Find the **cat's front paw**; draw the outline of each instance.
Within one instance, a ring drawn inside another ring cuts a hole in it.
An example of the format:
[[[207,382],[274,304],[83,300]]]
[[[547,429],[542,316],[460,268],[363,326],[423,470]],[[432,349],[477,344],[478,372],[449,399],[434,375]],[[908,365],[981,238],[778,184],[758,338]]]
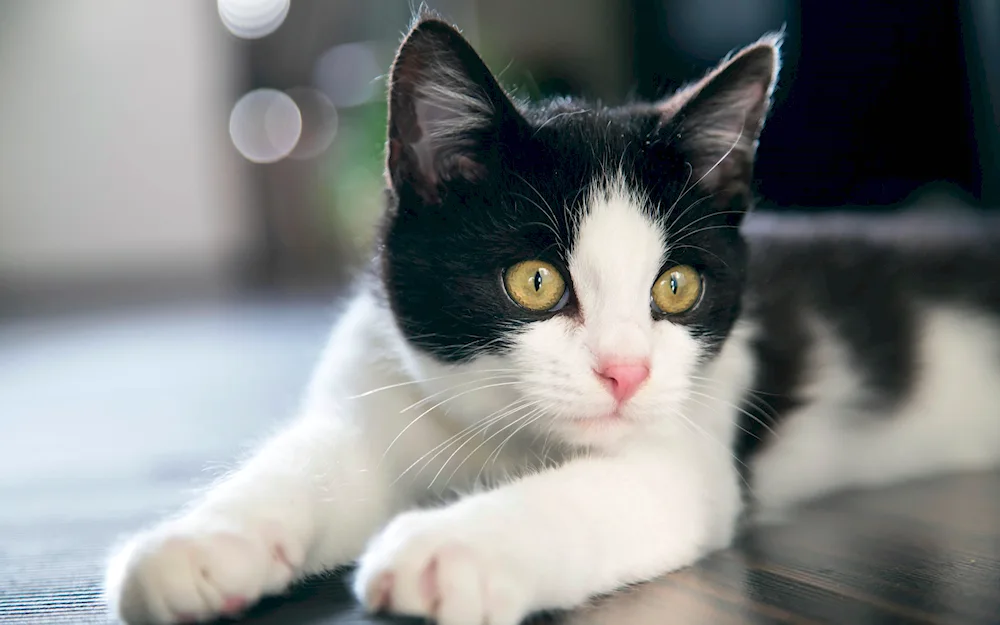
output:
[[[380,611],[431,618],[441,625],[517,625],[528,612],[531,586],[530,576],[518,572],[500,537],[491,535],[485,527],[468,518],[458,519],[445,510],[413,512],[399,516],[373,542],[360,560],[354,586],[356,596],[370,612]]]
[[[130,625],[189,623],[211,620],[220,616],[236,616],[264,595],[278,593],[287,587],[301,567],[304,557],[303,545],[278,524],[220,517],[190,517],[172,522],[133,538],[112,560],[107,573],[105,590],[112,612]]]

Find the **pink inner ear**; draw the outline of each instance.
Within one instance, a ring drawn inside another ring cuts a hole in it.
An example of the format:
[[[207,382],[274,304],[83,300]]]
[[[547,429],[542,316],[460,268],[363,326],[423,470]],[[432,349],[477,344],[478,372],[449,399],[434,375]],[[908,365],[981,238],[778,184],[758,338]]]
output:
[[[419,139],[409,144],[418,162],[419,169],[427,185],[432,186],[436,185],[441,181],[460,177],[469,180],[476,180],[485,176],[485,168],[471,156],[460,152],[465,146],[460,144],[461,138],[456,134],[462,130],[461,124],[470,125],[469,114],[451,110],[432,101],[421,98],[415,102],[417,124],[419,129]],[[449,142],[460,142],[449,146]]]
[[[448,119],[448,113],[443,108],[423,99],[417,99],[415,103],[415,110],[416,124],[419,131],[419,140],[413,141],[410,145],[418,161],[419,170],[429,184],[437,184],[438,180],[435,164],[435,134],[441,135],[438,126]]]
[[[774,82],[779,61],[777,48],[780,44],[780,37],[768,36],[745,48],[707,73],[704,77],[682,89],[669,98],[657,104],[656,108],[666,118],[672,117],[702,94],[701,103],[694,105],[697,111],[687,111],[698,119],[712,118],[718,113],[730,108],[738,115],[744,115],[744,125],[750,129],[758,129],[768,104],[767,99]],[[704,93],[711,86],[712,94]]]

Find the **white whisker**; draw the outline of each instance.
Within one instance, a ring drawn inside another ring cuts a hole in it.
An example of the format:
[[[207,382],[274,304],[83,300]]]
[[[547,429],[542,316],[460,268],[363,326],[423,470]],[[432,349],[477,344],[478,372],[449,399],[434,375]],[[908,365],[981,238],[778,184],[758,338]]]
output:
[[[504,431],[527,418],[529,418],[541,410],[540,408],[534,408],[533,410],[521,416],[488,437],[469,453],[456,467],[449,476],[446,482],[446,486],[454,477],[460,468],[484,445]]]
[[[696,230],[692,232],[686,234],[682,237],[673,242],[678,243],[690,237],[703,232],[711,230],[720,229],[737,229],[740,227],[737,225],[730,225],[716,225],[703,227]]]
[[[736,405],[728,401],[700,391],[688,390],[689,393],[722,403],[725,406],[741,413],[760,424],[763,427],[771,434],[777,437],[776,432],[764,421],[743,408]],[[746,432],[746,430],[741,427],[740,429]]]
[[[483,418],[476,421],[443,441],[419,457],[405,469],[400,474],[393,483],[397,482],[416,466],[426,459],[417,475],[442,453],[465,436],[471,433],[473,437],[481,429],[488,426],[507,415],[509,409],[519,409],[531,401],[522,398],[509,403]]]
[[[680,419],[680,423],[685,424],[694,431],[702,435],[706,440],[724,450],[731,459],[745,468],[750,468],[741,460],[733,452],[730,446],[712,436],[711,434],[699,426],[692,420],[676,409],[671,411],[672,414]],[[737,473],[749,492],[754,493],[750,484],[739,470]]]
[[[469,389],[445,399],[426,410],[409,422],[396,436],[390,443],[379,462],[379,467],[385,459],[396,442],[416,423],[428,414],[446,403],[467,394],[491,388],[515,385],[519,382],[502,382]]]
[[[520,376],[513,374],[497,374],[464,382],[450,386],[446,388],[427,395],[399,411],[401,414],[409,411],[431,401],[435,398],[455,389],[472,384],[502,379],[516,379]]]
[[[406,386],[467,375],[482,373],[491,373],[502,372],[519,373],[520,370],[512,368],[505,369],[491,369],[471,371],[458,372],[451,374],[419,379],[410,380],[380,387],[352,396],[347,399],[356,399],[365,397],[383,391]]]
[[[702,182],[728,157],[741,141],[743,133],[742,126],[736,138],[736,139],[724,154],[693,184],[689,186],[686,190],[682,187],[682,192],[674,202],[670,210],[680,202],[690,191],[698,186]]]
[[[664,216],[664,220],[669,219],[673,211],[683,197],[689,183],[693,174],[693,166],[688,162],[684,162],[688,170],[688,173],[684,183],[681,187],[681,190],[678,196],[668,209]]]
[[[495,450],[488,455],[476,477],[474,482],[478,482],[486,468],[487,464],[490,464],[492,458],[492,466],[494,466],[500,455],[503,448],[512,438],[525,429],[544,416],[544,412],[540,409],[536,416],[524,422],[506,437]]]
[[[685,225],[685,226],[675,233],[672,232],[668,232],[668,237],[675,237],[684,234],[696,224],[705,220],[722,215],[743,215],[747,212],[743,210],[720,210],[702,216]],[[706,196],[707,198],[713,196]]]
[[[428,487],[432,487],[441,474],[451,461],[461,450],[468,443],[481,433],[485,433],[489,427],[496,423],[500,422],[518,412],[526,409],[530,410],[534,408],[537,403],[536,401],[527,401],[516,407],[506,410],[501,414],[490,418],[488,422],[483,424],[479,427],[461,443],[443,463],[431,481]],[[446,482],[446,486],[454,474],[454,472]]]
[[[673,230],[688,212],[705,202],[715,197],[715,194],[710,194],[696,200],[689,205],[675,218],[667,225],[663,229],[667,234],[668,238],[675,235]],[[707,217],[704,216],[691,223],[696,223]],[[676,233],[677,234],[681,234],[690,224],[677,233]]]

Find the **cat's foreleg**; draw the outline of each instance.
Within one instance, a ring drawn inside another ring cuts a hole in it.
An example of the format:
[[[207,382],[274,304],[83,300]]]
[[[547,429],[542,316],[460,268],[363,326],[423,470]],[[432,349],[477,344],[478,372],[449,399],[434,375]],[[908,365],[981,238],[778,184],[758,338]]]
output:
[[[651,448],[609,457],[579,458],[553,470],[534,474],[493,491],[475,495],[439,510],[409,512],[396,518],[368,547],[360,563],[354,591],[369,609],[432,617],[442,625],[473,623],[513,625],[531,611],[577,606],[592,596],[683,567],[731,541],[740,506],[739,479],[729,461],[709,461],[683,451]]]
[[[219,615],[238,613],[264,595],[280,592],[295,580],[315,571],[327,570],[356,559],[369,537],[404,503],[405,494],[391,487],[391,469],[379,463],[380,454],[358,424],[334,414],[308,413],[264,445],[262,449],[180,515],[132,538],[113,556],[106,578],[106,594],[113,611],[128,623],[172,623],[210,619]]]

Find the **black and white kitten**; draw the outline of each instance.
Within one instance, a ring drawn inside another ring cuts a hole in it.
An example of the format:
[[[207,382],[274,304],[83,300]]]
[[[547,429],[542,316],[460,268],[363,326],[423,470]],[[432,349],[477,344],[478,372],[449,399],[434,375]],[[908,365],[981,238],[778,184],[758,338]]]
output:
[[[303,577],[359,560],[354,591],[368,609],[433,617],[445,625],[513,625],[533,610],[572,607],[593,596],[686,566],[732,541],[749,492],[754,506],[773,511],[842,487],[882,484],[935,472],[992,466],[1000,460],[1000,254],[988,243],[908,247],[862,233],[780,235],[780,227],[749,227],[753,157],[779,67],[778,37],[765,38],[732,56],[703,79],[660,103],[606,109],[564,99],[536,106],[513,102],[455,28],[425,14],[406,36],[391,71],[387,158],[391,198],[377,251],[377,277],[363,287],[333,333],[297,420],[182,514],[132,539],[112,560],[107,577],[108,600],[128,623],[173,623],[235,613]],[[447,505],[417,508],[452,491],[463,494]]]

